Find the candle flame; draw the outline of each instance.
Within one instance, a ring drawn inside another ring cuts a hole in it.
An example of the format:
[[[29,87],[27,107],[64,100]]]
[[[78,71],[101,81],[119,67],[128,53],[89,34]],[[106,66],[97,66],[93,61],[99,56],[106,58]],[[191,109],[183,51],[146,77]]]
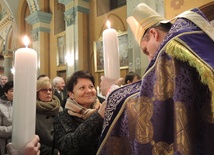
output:
[[[29,43],[30,42],[28,37],[26,36],[24,36],[23,41],[25,46],[28,47]]]
[[[107,20],[106,24],[109,29],[111,25],[110,21]]]
[[[11,68],[11,72],[14,76],[15,72],[15,68],[13,68],[15,67]]]

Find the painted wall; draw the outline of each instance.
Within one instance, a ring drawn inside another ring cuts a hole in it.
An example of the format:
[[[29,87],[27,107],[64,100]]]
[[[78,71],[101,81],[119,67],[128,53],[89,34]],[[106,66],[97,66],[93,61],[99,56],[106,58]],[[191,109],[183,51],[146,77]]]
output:
[[[170,19],[178,15],[184,11],[191,9],[191,8],[200,7],[208,3],[213,2],[213,0],[202,0],[204,1],[200,0],[165,0],[165,17],[166,19]]]

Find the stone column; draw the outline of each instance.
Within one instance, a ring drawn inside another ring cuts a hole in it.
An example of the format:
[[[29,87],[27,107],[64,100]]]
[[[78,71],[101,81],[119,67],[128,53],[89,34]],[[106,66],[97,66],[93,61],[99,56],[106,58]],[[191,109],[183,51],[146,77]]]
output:
[[[14,51],[10,50],[7,50],[3,51],[4,60],[3,64],[4,68],[4,75],[5,75],[7,76],[9,81],[12,80],[13,80],[13,75],[11,71],[11,70],[13,67],[13,59]]]
[[[65,13],[66,33],[66,42],[67,60],[68,60],[66,64],[66,77],[68,77],[74,72],[77,70],[84,69],[88,69],[89,65],[88,62],[89,52],[88,39],[89,41],[88,32],[88,20],[89,6],[89,2],[88,2],[84,0],[58,0],[58,2],[65,5]],[[81,56],[81,60],[79,59]]]
[[[75,26],[75,22],[77,19],[76,14],[76,10],[73,8],[69,8],[71,9],[65,10],[65,14],[66,30],[66,48],[67,54],[66,52],[67,57],[66,68],[66,78],[68,78],[71,74],[77,70],[78,70],[78,67],[76,63],[76,57],[78,56],[78,52],[76,48],[78,44],[77,42],[78,36],[76,36],[75,31],[76,27]]]
[[[48,75],[50,75],[49,70],[49,57],[47,48],[48,50],[49,48],[49,42],[50,24],[52,16],[52,14],[46,12],[36,11],[24,19],[27,21],[27,22],[33,26],[32,34],[33,44],[33,48],[36,52],[37,50],[38,66],[38,75],[42,73],[44,73]],[[41,44],[42,42],[42,46]]]

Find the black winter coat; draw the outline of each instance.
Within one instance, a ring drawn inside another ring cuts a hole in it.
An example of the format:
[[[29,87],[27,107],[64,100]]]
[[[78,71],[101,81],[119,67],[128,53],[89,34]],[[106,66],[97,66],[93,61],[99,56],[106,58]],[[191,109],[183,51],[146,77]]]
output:
[[[60,155],[95,155],[97,151],[98,147],[99,140],[102,129],[103,122],[103,118],[96,112],[90,116],[87,120],[84,120],[80,118],[72,116],[68,114],[68,113],[66,108],[64,111],[60,113],[57,117],[54,118],[54,130],[55,138],[58,148],[60,152]]]

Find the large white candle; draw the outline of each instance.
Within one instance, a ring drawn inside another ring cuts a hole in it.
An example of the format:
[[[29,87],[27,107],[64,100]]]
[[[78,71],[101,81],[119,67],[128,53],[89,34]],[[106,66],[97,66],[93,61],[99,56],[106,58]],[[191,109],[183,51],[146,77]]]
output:
[[[25,37],[24,39],[25,41],[26,48],[22,48],[18,49],[15,53],[15,67],[14,84],[13,111],[12,132],[12,142],[17,149],[18,149],[22,148],[25,144],[32,140],[35,134],[35,127],[36,105],[36,95],[37,61],[37,55],[36,51],[32,49],[27,47],[29,40],[29,39]]]
[[[111,28],[110,27],[110,23],[108,20],[107,23],[108,29],[104,30],[103,33],[103,43],[104,61],[104,73],[106,77],[113,79],[119,79],[120,77],[120,73],[119,56],[119,52],[118,39],[118,35],[116,30]]]

